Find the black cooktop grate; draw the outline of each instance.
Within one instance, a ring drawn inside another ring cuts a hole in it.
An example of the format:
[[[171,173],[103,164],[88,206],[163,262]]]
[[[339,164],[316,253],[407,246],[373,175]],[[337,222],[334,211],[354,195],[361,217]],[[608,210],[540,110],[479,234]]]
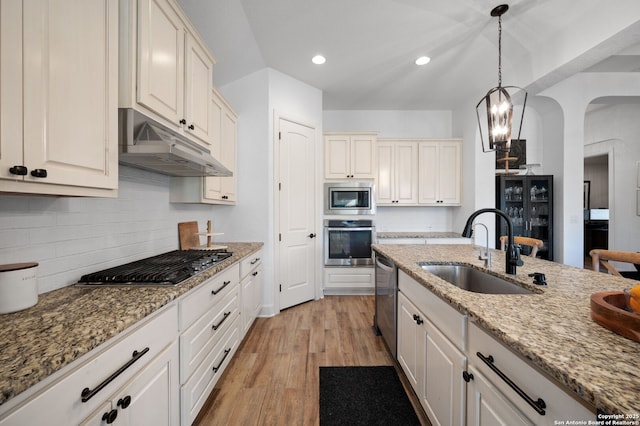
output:
[[[175,285],[193,276],[231,256],[231,252],[214,252],[203,250],[177,250],[132,262],[82,276],[79,282],[83,284],[97,285],[106,284],[153,285]]]

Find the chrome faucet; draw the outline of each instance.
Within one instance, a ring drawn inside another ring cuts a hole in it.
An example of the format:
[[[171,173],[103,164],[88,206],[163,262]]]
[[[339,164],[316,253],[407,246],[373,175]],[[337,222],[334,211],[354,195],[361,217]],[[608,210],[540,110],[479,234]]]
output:
[[[481,223],[476,223],[472,225],[475,230],[475,227],[479,225],[485,228],[486,234],[486,248],[484,254],[483,253],[481,248],[480,253],[478,257],[479,260],[484,260],[484,267],[488,269],[490,269],[491,263],[491,255],[489,247],[489,233],[488,228],[485,224]]]
[[[507,222],[508,243],[506,249],[506,258],[505,271],[507,274],[516,275],[516,266],[522,266],[523,263],[520,257],[520,250],[514,243],[513,226],[510,217],[499,209],[491,208],[486,208],[484,209],[480,209],[472,213],[468,219],[461,236],[468,238],[471,237],[472,231],[472,225],[475,218],[481,214],[486,213],[493,213],[503,218]]]

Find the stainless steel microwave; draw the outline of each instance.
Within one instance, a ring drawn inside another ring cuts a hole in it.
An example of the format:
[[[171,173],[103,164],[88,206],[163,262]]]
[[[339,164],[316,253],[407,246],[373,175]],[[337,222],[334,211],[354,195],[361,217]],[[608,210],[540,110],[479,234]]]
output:
[[[325,209],[324,214],[349,215],[372,215],[376,213],[375,198],[374,190],[375,186],[373,182],[327,182],[324,186]]]

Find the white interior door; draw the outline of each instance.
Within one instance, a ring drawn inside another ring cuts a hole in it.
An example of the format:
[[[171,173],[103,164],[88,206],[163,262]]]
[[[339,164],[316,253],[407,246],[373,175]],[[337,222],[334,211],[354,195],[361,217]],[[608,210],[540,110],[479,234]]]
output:
[[[315,295],[316,246],[315,213],[316,208],[315,179],[315,129],[279,117],[279,139],[277,143],[279,170],[279,201],[278,205],[279,219],[279,272],[280,310],[313,299]]]

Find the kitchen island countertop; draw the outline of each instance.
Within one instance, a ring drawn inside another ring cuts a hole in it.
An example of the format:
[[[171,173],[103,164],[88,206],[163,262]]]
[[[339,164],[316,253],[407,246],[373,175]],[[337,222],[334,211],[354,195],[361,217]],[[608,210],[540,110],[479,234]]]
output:
[[[636,281],[539,259],[523,257],[524,266],[518,267],[516,276],[506,276],[504,252],[492,250],[491,270],[499,275],[513,278],[523,286],[534,290],[534,295],[495,295],[474,293],[463,290],[423,270],[417,263],[422,261],[466,263],[483,270],[483,261],[478,259],[479,246],[468,245],[391,245],[375,244],[374,250],[392,259],[399,268],[493,336],[590,405],[606,413],[629,415],[640,415],[640,365],[639,361],[640,343],[621,336],[595,323],[590,317],[590,295],[596,292],[621,290],[637,285]],[[535,286],[528,275],[534,272],[545,273],[548,286]]]
[[[429,232],[417,231],[381,231],[376,233],[377,238],[386,239],[401,239],[405,238],[428,239],[439,239],[462,238],[460,233],[450,232],[435,232],[427,231]]]
[[[264,243],[225,243],[233,255],[215,266],[175,286],[99,286],[95,287],[79,286],[70,286],[39,295],[39,302],[33,307],[18,312],[0,315],[1,326],[0,331],[0,405],[53,374],[131,326],[199,285],[217,273],[238,262],[243,258],[261,248]]]

